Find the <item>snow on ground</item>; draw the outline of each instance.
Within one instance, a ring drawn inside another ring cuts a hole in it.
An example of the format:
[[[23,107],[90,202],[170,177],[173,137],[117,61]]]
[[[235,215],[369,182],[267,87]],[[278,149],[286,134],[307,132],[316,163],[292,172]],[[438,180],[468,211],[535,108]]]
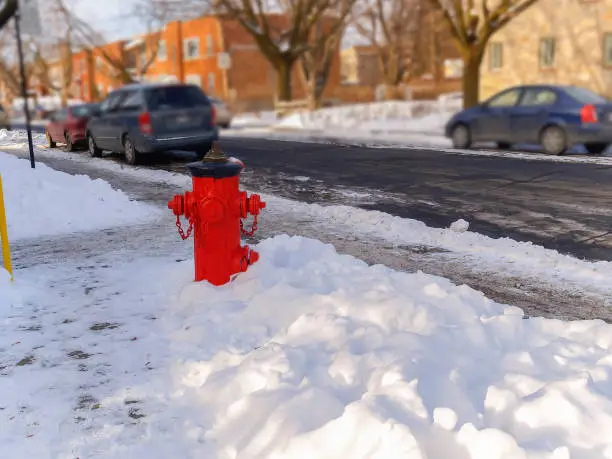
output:
[[[330,132],[373,134],[398,133],[412,133],[442,135],[444,125],[448,119],[458,108],[455,104],[448,105],[433,101],[387,101],[367,104],[362,104],[325,108],[312,112],[299,112],[285,117],[274,126],[278,129],[285,129]]]
[[[237,115],[233,117],[231,124],[232,129],[237,128],[247,128],[268,127],[274,125],[277,121],[276,113],[272,111],[262,111],[264,112],[252,113],[246,113]]]
[[[525,318],[518,308],[494,303],[479,292],[435,276],[397,272],[383,266],[371,266],[316,240],[282,235],[259,243],[260,261],[230,284],[220,288],[192,281],[191,247],[176,237],[178,249],[147,256],[152,242],[144,238],[141,249],[92,255],[82,251],[52,254],[58,258],[16,270],[14,283],[0,268],[0,449],[2,457],[47,459],[102,458],[176,458],[254,459],[337,458],[612,459],[612,388],[612,327],[600,321],[563,322],[556,320]],[[407,240],[449,248],[458,256],[470,256],[497,269],[515,270],[602,287],[610,276],[610,263],[587,263],[529,244],[487,238],[470,232],[468,222],[459,221],[446,230],[431,229],[420,223],[379,213],[339,206],[321,207],[264,195],[268,205],[263,218],[274,219],[289,211],[352,230],[359,238],[375,232],[403,244]],[[74,159],[143,179],[165,181],[189,188],[188,176],[126,167],[111,161],[40,149],[37,154]],[[78,190],[81,198],[95,200],[97,189],[83,184]],[[48,199],[47,212],[62,212],[63,199]],[[166,221],[157,229],[164,238],[176,229]],[[40,209],[26,206],[23,218],[29,217]],[[118,207],[132,210],[135,204],[126,199]],[[30,186],[21,170],[21,187]],[[67,206],[77,215],[82,206]]]
[[[114,190],[108,183],[101,180],[92,180],[87,175],[75,176],[56,171],[40,163],[32,170],[28,161],[9,154],[0,152],[0,172],[2,176],[9,235],[11,240],[57,234],[107,228],[120,225],[140,223],[154,219],[161,213],[157,208],[130,200],[127,195],[118,190]]]
[[[337,254],[332,247],[310,239],[280,236],[259,243],[260,261],[231,284],[220,288],[191,282],[193,265],[174,256],[143,258],[119,252],[102,257],[20,269],[13,284],[0,275],[0,441],[2,457],[43,459],[167,457],[231,459],[360,458],[570,459],[612,458],[612,389],[612,327],[599,321],[570,322],[524,318],[518,309],[494,303],[475,290],[430,275],[402,273]]]

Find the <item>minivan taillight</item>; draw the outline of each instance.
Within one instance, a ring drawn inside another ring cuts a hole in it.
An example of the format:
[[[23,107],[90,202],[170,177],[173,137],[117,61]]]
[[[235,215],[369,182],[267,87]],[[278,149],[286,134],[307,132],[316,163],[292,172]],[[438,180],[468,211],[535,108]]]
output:
[[[138,116],[138,122],[140,131],[144,134],[152,134],[153,132],[150,113],[146,112],[142,113]]]
[[[599,122],[597,113],[596,109],[594,105],[589,104],[583,106],[580,112],[581,120],[582,123],[597,123]]]
[[[211,115],[211,126],[213,126],[213,128],[216,124],[216,110],[213,104],[210,105]]]

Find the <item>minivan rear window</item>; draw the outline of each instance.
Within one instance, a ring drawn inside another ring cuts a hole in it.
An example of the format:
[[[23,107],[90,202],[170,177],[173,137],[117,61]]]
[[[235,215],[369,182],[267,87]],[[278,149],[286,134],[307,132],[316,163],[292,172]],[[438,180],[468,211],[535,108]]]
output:
[[[146,98],[148,107],[150,111],[174,109],[194,108],[200,106],[209,106],[209,100],[198,87],[189,85],[181,86],[167,86],[155,88],[147,90]]]
[[[573,98],[579,102],[585,104],[597,104],[608,103],[609,101],[600,95],[588,89],[580,87],[572,86],[565,87],[565,91]]]

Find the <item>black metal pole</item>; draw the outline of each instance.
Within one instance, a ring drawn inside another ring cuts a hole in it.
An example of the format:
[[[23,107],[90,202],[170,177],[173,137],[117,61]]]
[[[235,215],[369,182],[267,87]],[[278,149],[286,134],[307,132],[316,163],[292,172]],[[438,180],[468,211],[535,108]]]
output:
[[[33,144],[30,113],[28,101],[27,86],[24,57],[22,46],[22,40],[20,26],[20,14],[18,10],[14,16],[15,22],[15,29],[19,62],[19,66],[21,81],[21,88],[24,105],[29,152],[30,158],[31,168],[35,168],[35,161]]]

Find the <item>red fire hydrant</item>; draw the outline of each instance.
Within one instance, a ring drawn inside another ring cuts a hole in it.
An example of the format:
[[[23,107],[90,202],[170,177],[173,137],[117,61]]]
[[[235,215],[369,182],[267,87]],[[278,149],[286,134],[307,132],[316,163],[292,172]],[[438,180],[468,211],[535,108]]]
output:
[[[245,271],[259,259],[259,254],[249,247],[241,245],[241,234],[252,236],[257,229],[257,221],[260,210],[267,206],[256,193],[248,197],[246,192],[239,190],[239,176],[245,166],[240,161],[227,157],[215,142],[210,150],[201,161],[188,164],[187,168],[192,176],[193,191],[178,195],[168,202],[168,208],[172,210],[176,218],[176,225],[182,240],[186,239],[194,232],[195,281],[206,280],[216,286],[225,284],[231,280],[233,275]],[[246,231],[242,221],[250,214],[254,218],[252,228]],[[188,231],[184,231],[181,224],[181,215],[189,221]]]

